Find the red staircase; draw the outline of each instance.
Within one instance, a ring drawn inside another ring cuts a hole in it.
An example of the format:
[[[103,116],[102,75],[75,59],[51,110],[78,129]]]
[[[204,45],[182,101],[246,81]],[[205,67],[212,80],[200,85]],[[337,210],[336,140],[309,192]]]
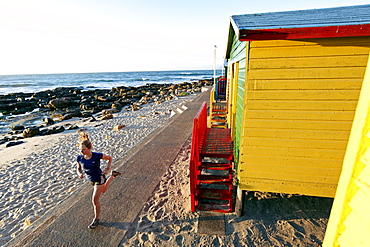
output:
[[[212,129],[213,128],[227,128],[227,109],[226,102],[215,102],[212,104],[211,113],[211,118],[210,120]]]
[[[207,128],[207,104],[205,101],[194,119],[192,141],[190,167],[191,207],[191,211],[194,212],[197,210],[204,211],[233,212],[233,178],[232,173],[233,151],[233,145],[230,132],[230,129],[211,128]]]

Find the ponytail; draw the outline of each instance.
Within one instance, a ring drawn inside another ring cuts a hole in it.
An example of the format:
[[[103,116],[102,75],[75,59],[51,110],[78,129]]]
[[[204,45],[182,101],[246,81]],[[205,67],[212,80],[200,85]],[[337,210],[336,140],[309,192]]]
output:
[[[83,145],[89,149],[91,149],[92,145],[90,141],[87,133],[83,132],[81,132],[79,139],[81,139],[81,142],[80,140],[79,145]]]

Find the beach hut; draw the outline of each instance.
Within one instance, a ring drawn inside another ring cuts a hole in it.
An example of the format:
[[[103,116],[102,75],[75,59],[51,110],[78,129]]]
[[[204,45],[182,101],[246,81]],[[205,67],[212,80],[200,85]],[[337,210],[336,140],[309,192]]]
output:
[[[324,247],[339,246],[370,246],[370,216],[368,209],[370,202],[370,107],[370,61],[367,68],[351,132],[343,164],[342,170],[331,213],[323,244]]]
[[[314,196],[331,197],[335,195],[363,81],[370,50],[370,5],[269,13],[237,15],[231,17],[226,55],[228,61],[227,78],[227,122],[234,144],[234,165],[236,169],[239,192],[243,190],[301,194]]]

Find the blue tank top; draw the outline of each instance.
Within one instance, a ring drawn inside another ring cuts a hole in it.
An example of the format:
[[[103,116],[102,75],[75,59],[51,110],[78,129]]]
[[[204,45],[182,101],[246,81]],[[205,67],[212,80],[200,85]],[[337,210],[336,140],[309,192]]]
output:
[[[100,167],[100,160],[102,159],[103,155],[102,153],[98,153],[92,152],[92,155],[90,159],[85,159],[82,154],[78,155],[77,160],[77,162],[81,164],[82,168],[83,169],[87,179],[92,182],[96,182],[100,181],[102,173],[102,171]]]

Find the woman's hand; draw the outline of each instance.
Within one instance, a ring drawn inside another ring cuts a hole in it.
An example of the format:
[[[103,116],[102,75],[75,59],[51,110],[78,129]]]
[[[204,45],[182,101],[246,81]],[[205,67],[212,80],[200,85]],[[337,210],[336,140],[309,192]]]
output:
[[[104,175],[108,174],[110,169],[108,168],[106,168],[103,173]]]
[[[79,163],[77,163],[77,173],[80,179],[83,179],[84,177],[82,170],[81,164]]]
[[[108,160],[108,162],[107,167],[103,173],[104,175],[108,174],[112,163],[112,157],[111,157],[107,155],[103,154],[102,159],[107,160]]]

